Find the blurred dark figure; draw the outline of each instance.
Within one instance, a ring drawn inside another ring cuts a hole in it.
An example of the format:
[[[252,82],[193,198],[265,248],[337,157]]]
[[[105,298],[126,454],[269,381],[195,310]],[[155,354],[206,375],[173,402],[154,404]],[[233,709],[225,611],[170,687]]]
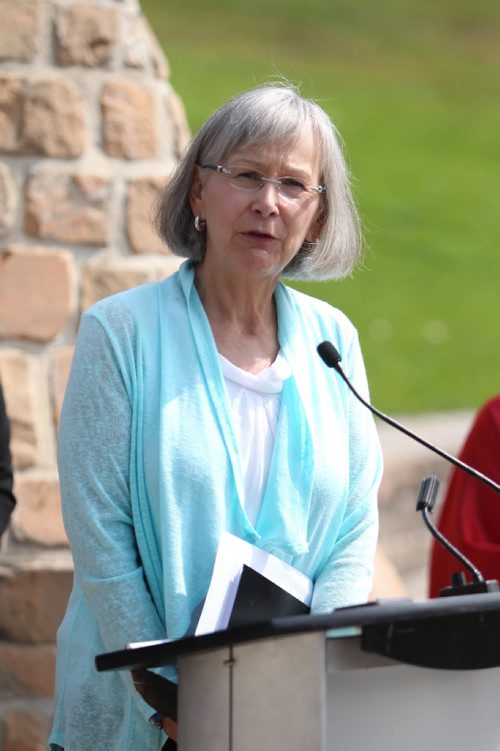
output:
[[[10,515],[15,505],[15,499],[12,491],[13,485],[13,475],[10,448],[10,426],[6,411],[2,389],[0,383],[0,537],[6,529]]]
[[[500,498],[495,491],[459,469],[453,470],[438,522],[438,528],[480,571],[486,579],[500,579]],[[478,413],[460,455],[460,459],[494,480],[500,483],[500,394],[487,402]],[[442,588],[450,585],[452,572],[463,570],[458,561],[434,540],[431,555],[429,596],[437,597]]]

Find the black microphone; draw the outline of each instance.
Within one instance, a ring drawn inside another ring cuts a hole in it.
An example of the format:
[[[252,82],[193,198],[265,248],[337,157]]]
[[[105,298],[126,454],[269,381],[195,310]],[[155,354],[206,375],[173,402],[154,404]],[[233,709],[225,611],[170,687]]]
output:
[[[436,446],[432,444],[373,406],[368,402],[358,393],[345,374],[340,364],[341,360],[341,356],[332,343],[327,340],[318,345],[317,350],[324,363],[329,367],[335,369],[359,401],[371,411],[387,423],[394,427],[432,451],[461,469],[485,484],[497,492],[500,492],[500,485],[493,480],[457,458]]]
[[[434,527],[428,515],[432,511],[438,487],[437,478],[425,478],[422,483],[417,501],[417,511],[421,511],[427,527],[437,540],[469,570],[472,575],[472,582],[467,582],[462,572],[452,574],[452,585],[440,590],[440,597],[454,595],[473,594],[483,592],[496,592],[500,589],[497,580],[485,581],[480,571]],[[374,407],[359,394],[345,374],[340,364],[341,360],[340,354],[331,342],[325,341],[318,345],[317,350],[324,363],[329,367],[335,369],[358,400],[373,413],[392,426],[493,489],[500,493],[500,485],[477,470],[427,441],[395,420]]]

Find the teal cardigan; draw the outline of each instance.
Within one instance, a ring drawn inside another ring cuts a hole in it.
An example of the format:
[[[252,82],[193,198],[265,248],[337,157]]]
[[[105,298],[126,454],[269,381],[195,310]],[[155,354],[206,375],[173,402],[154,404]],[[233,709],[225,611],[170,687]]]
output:
[[[101,652],[120,649],[128,642],[180,637],[193,633],[209,584],[220,534],[224,529],[280,557],[315,581],[312,612],[327,612],[336,607],[365,601],[369,592],[377,533],[377,490],[381,472],[381,455],[375,427],[369,412],[355,401],[340,378],[320,361],[315,348],[324,338],[333,341],[342,355],[344,369],[361,393],[367,396],[365,372],[355,330],[342,312],[278,283],[275,293],[280,347],[292,370],[282,393],[276,439],[262,504],[255,528],[241,506],[243,480],[227,396],[216,347],[208,321],[195,288],[193,265],[186,261],[177,273],[161,282],[139,287],[100,301],[83,316],[63,408],[58,445],[63,515],[74,558],[74,587],[58,637],[55,720],[50,741],[72,751],[95,749],[157,751],[165,737],[147,722],[153,711],[134,690],[128,673],[96,673],[93,656]],[[164,669],[164,675],[175,678],[174,670]]]

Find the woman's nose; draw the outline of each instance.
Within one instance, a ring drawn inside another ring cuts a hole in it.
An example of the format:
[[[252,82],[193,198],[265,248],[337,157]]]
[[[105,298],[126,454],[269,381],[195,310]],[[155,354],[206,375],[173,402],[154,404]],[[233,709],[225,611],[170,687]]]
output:
[[[277,184],[271,181],[265,181],[254,195],[253,205],[253,209],[264,215],[270,215],[274,213],[278,213],[279,209],[280,196]]]

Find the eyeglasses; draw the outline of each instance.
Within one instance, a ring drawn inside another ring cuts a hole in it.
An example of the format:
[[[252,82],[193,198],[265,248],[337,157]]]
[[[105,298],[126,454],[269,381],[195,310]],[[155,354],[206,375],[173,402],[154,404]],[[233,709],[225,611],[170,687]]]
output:
[[[231,186],[239,190],[250,192],[256,192],[263,188],[265,183],[270,183],[275,185],[280,196],[289,201],[297,202],[304,200],[313,194],[322,194],[326,192],[326,187],[322,185],[316,186],[306,186],[299,178],[288,176],[277,178],[272,178],[265,176],[259,172],[244,166],[204,164],[199,166],[203,169],[210,169],[227,178]]]

